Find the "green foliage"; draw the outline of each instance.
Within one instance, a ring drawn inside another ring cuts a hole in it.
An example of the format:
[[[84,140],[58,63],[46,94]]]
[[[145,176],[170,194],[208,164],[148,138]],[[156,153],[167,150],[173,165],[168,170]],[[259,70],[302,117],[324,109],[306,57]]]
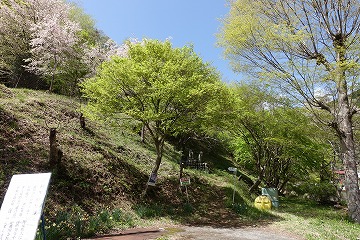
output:
[[[103,63],[96,77],[86,80],[81,84],[84,95],[88,100],[88,104],[83,110],[86,115],[93,118],[97,116],[103,117],[108,116],[113,117],[115,113],[122,113],[140,122],[145,126],[154,142],[158,157],[158,162],[161,161],[164,140],[166,136],[175,136],[182,133],[195,132],[204,132],[209,123],[214,123],[220,109],[224,110],[221,104],[227,92],[226,87],[221,83],[218,73],[195,54],[192,47],[173,48],[169,41],[163,42],[152,40],[145,40],[139,43],[127,42],[129,50],[126,57],[114,57],[109,61]]]
[[[307,197],[312,200],[315,201],[322,203],[329,203],[334,200],[338,199],[338,195],[336,186],[332,183],[327,181],[323,182],[321,182],[314,180],[308,180],[308,181],[298,185],[293,186],[289,189],[294,191],[298,194]]]
[[[71,3],[72,6],[69,14],[71,19],[79,24],[82,30],[78,33],[81,40],[79,41],[92,45],[96,45],[99,39],[100,34],[99,33],[95,26],[95,20],[89,15],[85,13],[83,9],[78,6],[74,3]]]
[[[331,126],[333,133],[337,135],[341,145],[339,156],[344,164],[346,175],[345,187],[348,194],[348,200],[349,215],[360,222],[360,209],[359,188],[357,172],[356,145],[354,138],[354,124],[353,117],[357,110],[358,99],[351,94],[359,88],[359,66],[358,57],[360,53],[359,49],[360,23],[359,18],[360,2],[356,0],[344,1],[277,0],[273,1],[259,0],[254,1],[246,0],[230,1],[230,12],[224,21],[224,26],[219,37],[220,43],[225,49],[225,53],[237,70],[249,73],[253,76],[257,76],[256,80],[263,80],[278,87],[278,93],[290,96],[306,107],[317,122],[326,127]],[[323,112],[319,115],[319,110]]]
[[[139,217],[143,219],[156,218],[163,216],[164,212],[163,206],[158,204],[152,204],[150,205],[139,205],[134,207],[135,212]]]
[[[10,6],[9,0],[1,0],[0,2],[0,9],[2,6],[1,5],[5,5]],[[14,2],[16,2],[18,4],[27,4],[22,0],[14,0]]]
[[[128,228],[153,224],[152,220],[171,221],[171,224],[218,224],[218,216],[231,216],[235,224],[244,219],[243,224],[258,224],[259,214],[250,210],[253,196],[247,191],[247,186],[241,181],[236,181],[236,192],[235,201],[238,205],[235,210],[230,209],[233,178],[225,169],[232,164],[231,159],[218,156],[216,151],[208,158],[205,154],[206,162],[211,158],[217,160],[221,159],[229,165],[222,165],[219,169],[213,168],[211,173],[206,174],[193,170],[185,170],[191,175],[192,183],[188,188],[191,205],[186,203],[186,195],[177,191],[178,183],[177,179],[178,165],[174,163],[178,156],[174,153],[165,156],[164,166],[169,171],[160,173],[161,182],[151,196],[157,199],[144,199],[152,203],[147,204],[138,199],[143,184],[142,180],[147,178],[144,170],[151,165],[151,159],[155,153],[145,145],[140,144],[138,136],[126,131],[119,134],[120,130],[87,120],[88,130],[83,130],[79,127],[77,115],[74,106],[79,106],[73,99],[40,91],[3,88],[0,97],[0,117],[1,144],[6,147],[0,151],[6,158],[2,165],[4,183],[0,188],[4,190],[12,174],[44,170],[48,156],[44,137],[48,134],[45,121],[55,126],[55,119],[60,122],[59,140],[65,153],[64,170],[53,179],[45,207],[45,216],[50,217],[46,221],[48,239],[69,239],[74,239],[79,232],[84,236],[105,231],[110,228]],[[280,208],[271,214],[281,214],[278,219],[266,218],[266,221],[275,224],[283,223],[301,230],[299,234],[308,234],[324,236],[323,229],[331,236],[337,234],[345,239],[356,239],[359,229],[358,225],[352,223],[347,220],[345,211],[322,207],[306,202],[290,202],[280,199]],[[128,204],[143,205],[144,216],[149,215],[154,217],[139,219],[135,213],[136,206],[128,211],[121,209],[104,209],[103,205],[112,206],[123,203]],[[19,159],[27,160],[26,169],[21,166]],[[233,211],[239,212],[238,218],[231,215]],[[110,193],[105,191],[104,186],[112,188]],[[12,125],[12,121],[16,122],[15,130]],[[249,210],[242,209],[245,205]],[[169,145],[166,150],[171,151]],[[86,213],[81,209],[87,209]],[[12,151],[17,149],[22,151]]]
[[[300,109],[292,107],[288,100],[277,97],[273,93],[262,90],[258,86],[244,85],[235,85],[233,88],[237,98],[237,116],[233,118],[231,147],[238,162],[251,172],[257,174],[264,182],[267,186],[278,187],[280,191],[288,181],[297,181],[306,178],[310,172],[319,171],[321,165],[325,160],[327,149],[320,136],[324,133],[311,123],[311,119]]]
[[[185,215],[188,215],[193,213],[194,211],[194,207],[189,203],[184,203],[183,207],[183,211]]]
[[[104,233],[112,229],[116,226],[118,228],[128,228],[134,226],[134,220],[126,213],[120,209],[114,209],[113,211],[105,210],[100,211],[99,213],[93,216],[90,216],[78,207],[73,207],[70,211],[66,212],[60,212],[56,215],[55,219],[51,220],[47,219],[45,225],[46,239],[53,240],[58,240],[67,239],[70,237],[77,239],[94,236],[97,233]],[[38,231],[37,238],[35,239],[42,239],[42,232]]]
[[[122,112],[146,124],[156,121],[158,130],[167,133],[179,133],[202,117],[206,109],[207,103],[214,100],[215,95],[222,90],[219,78],[213,69],[203,62],[193,51],[191,47],[173,49],[169,41],[162,43],[158,41],[144,40],[144,42],[135,44],[128,43],[130,49],[127,57],[116,57],[102,65],[99,74],[94,78],[86,81],[82,84],[84,95],[90,100],[86,109],[89,116],[93,112],[113,113]]]

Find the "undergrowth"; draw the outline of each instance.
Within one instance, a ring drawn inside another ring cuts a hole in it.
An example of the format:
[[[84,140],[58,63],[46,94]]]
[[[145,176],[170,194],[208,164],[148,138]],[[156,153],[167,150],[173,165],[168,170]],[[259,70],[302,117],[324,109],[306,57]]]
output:
[[[90,216],[79,207],[75,207],[70,211],[57,213],[57,214],[53,220],[46,219],[44,224],[45,226],[45,231],[46,239],[52,240],[72,239],[77,239],[94,236],[95,234],[104,233],[114,229],[127,229],[135,226],[135,220],[130,214],[121,209],[108,210],[104,210],[92,216]],[[40,231],[42,223],[41,221],[37,234],[36,239],[39,240],[43,239],[43,232]]]
[[[289,232],[295,233],[309,240],[335,240],[339,239],[356,240],[360,239],[360,225],[349,220],[346,209],[342,208],[338,209],[331,206],[320,205],[314,201],[295,198],[286,198],[280,200],[280,207],[277,211],[273,213],[282,219],[282,221],[276,222],[275,225]]]

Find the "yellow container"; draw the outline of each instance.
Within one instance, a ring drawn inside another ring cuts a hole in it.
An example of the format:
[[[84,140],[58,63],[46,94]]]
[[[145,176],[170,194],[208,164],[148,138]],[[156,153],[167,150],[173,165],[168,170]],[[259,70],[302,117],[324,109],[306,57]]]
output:
[[[272,203],[270,198],[266,195],[262,195],[260,196],[259,196],[255,199],[254,206],[259,209],[262,210],[270,210],[272,206]]]

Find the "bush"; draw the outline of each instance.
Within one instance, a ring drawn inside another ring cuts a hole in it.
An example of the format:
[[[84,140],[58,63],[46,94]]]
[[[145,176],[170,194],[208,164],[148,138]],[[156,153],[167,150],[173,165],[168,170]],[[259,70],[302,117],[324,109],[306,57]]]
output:
[[[135,209],[134,209],[137,215],[141,218],[147,219],[152,218],[158,217],[163,215],[164,214],[164,210],[162,206],[157,204],[152,204],[150,205],[139,205],[135,206]]]
[[[72,239],[79,239],[85,237],[89,237],[93,236],[97,233],[104,233],[110,230],[116,226],[118,227],[122,226],[127,227],[125,228],[134,226],[134,222],[130,215],[124,213],[121,209],[116,209],[110,212],[109,210],[104,210],[93,216],[90,216],[86,213],[79,207],[75,205],[70,211],[66,212],[59,212],[53,220],[46,220],[45,228],[46,236],[46,240],[63,240],[71,238]],[[39,230],[36,239],[38,240],[43,239],[42,234]]]
[[[318,202],[321,203],[330,203],[337,199],[338,199],[337,190],[336,186],[333,184],[329,182],[308,182],[295,187],[293,187],[293,190],[300,195],[302,195],[305,197]]]

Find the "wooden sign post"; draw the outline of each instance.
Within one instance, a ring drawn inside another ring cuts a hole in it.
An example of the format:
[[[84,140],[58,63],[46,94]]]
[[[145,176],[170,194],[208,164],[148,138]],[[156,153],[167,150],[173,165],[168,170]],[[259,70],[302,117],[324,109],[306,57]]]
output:
[[[34,240],[36,236],[36,232],[43,209],[48,187],[50,181],[51,173],[42,173],[38,174],[24,174],[14,175],[12,178],[4,199],[0,212],[0,240]]]
[[[230,167],[227,169],[231,172],[233,172],[234,176],[234,181],[233,190],[232,203],[234,206],[235,200],[235,190],[236,192],[235,188],[236,180],[237,168],[231,167]]]
[[[188,185],[190,185],[190,177],[182,177],[184,178],[180,178],[180,186],[185,186],[185,188],[187,199],[188,204],[189,202],[189,198],[187,188]]]

